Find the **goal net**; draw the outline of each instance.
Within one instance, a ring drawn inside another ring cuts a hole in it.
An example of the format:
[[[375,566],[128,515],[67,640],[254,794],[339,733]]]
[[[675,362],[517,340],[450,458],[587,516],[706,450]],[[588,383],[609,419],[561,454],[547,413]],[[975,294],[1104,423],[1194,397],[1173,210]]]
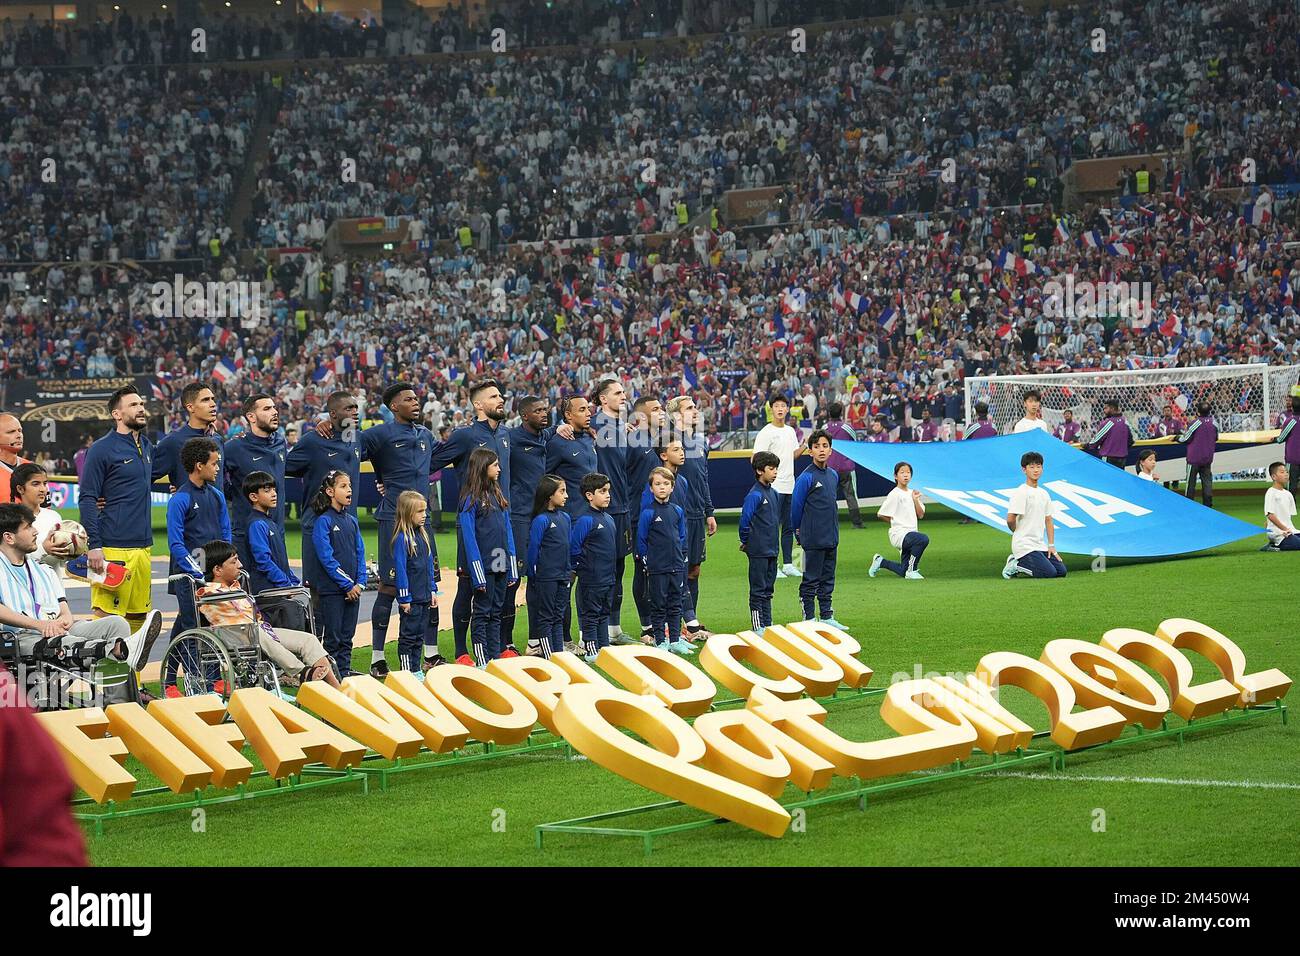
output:
[[[1104,417],[1104,402],[1116,400],[1136,439],[1160,437],[1160,423],[1166,415],[1185,420],[1195,417],[1198,403],[1208,402],[1221,432],[1243,432],[1276,428],[1278,416],[1289,406],[1289,396],[1300,375],[1300,365],[1277,366],[1241,365],[1102,372],[980,377],[965,379],[966,422],[976,420],[975,403],[986,402],[991,417],[1001,433],[1008,433],[1023,414],[1023,395],[1036,389],[1042,396],[1042,416],[1052,428],[1062,423],[1068,410],[1085,434]]]

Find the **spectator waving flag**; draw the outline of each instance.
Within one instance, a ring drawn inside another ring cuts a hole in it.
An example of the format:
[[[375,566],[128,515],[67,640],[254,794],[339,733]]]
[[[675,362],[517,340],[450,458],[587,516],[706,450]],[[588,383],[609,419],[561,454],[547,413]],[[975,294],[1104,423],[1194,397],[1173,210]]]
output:
[[[1054,235],[1057,242],[1061,244],[1067,243],[1070,239],[1070,235],[1063,218],[1057,220]]]
[[[1272,217],[1270,209],[1265,205],[1255,202],[1245,205],[1241,219],[1245,224],[1252,225],[1263,225],[1268,223]]]
[[[848,305],[859,315],[864,314],[869,308],[871,304],[871,300],[869,297],[860,295],[855,292],[850,292],[847,298]]]
[[[317,367],[312,374],[312,381],[317,384],[324,385],[329,383],[334,377],[334,370],[331,363],[325,363]],[[218,377],[219,382],[226,380],[219,378],[214,368],[214,377]]]
[[[786,288],[782,298],[781,306],[783,314],[802,312],[806,307],[806,291],[801,287]]]
[[[214,367],[212,371],[212,377],[219,382],[223,384],[233,381],[238,373],[236,368],[232,362],[226,359],[221,359]]]
[[[698,377],[693,369],[689,365],[683,366],[682,378],[682,382],[684,390],[692,391],[698,389]]]
[[[879,323],[884,332],[891,335],[897,325],[898,315],[897,311],[894,307],[890,306],[885,308],[879,317]]]
[[[1293,304],[1293,295],[1289,281],[1289,273],[1284,272],[1280,279],[1279,290],[1282,303],[1289,306]]]
[[[1161,334],[1171,338],[1182,335],[1183,331],[1183,323],[1181,317],[1171,310],[1160,327]]]
[[[1102,248],[1104,244],[1103,238],[1098,230],[1091,230],[1082,234],[1081,238],[1084,245],[1090,248]]]
[[[375,368],[383,366],[384,356],[384,349],[371,346],[364,349],[359,353],[359,362],[361,366]]]

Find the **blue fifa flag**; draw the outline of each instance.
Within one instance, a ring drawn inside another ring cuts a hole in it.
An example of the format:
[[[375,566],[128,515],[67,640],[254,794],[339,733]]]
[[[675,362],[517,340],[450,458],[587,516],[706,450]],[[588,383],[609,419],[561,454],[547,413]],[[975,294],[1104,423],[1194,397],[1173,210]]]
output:
[[[1044,471],[1040,484],[1054,501],[1055,544],[1059,552],[1078,554],[1104,553],[1113,557],[1152,557],[1188,553],[1215,547],[1263,533],[1263,529],[1212,510],[1154,483],[1122,470],[1039,431],[962,442],[893,443],[834,442],[834,450],[867,469],[892,480],[895,463],[906,460],[914,469],[910,487],[966,516],[1010,534],[1005,522],[1010,494],[1025,480],[1019,463],[1023,453],[1035,450],[1044,456]]]

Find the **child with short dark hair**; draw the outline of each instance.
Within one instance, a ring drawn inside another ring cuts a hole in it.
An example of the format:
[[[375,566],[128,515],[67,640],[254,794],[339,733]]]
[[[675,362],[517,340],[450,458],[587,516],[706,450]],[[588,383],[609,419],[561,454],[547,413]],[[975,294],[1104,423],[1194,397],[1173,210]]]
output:
[[[1268,469],[1272,484],[1265,494],[1266,529],[1269,540],[1268,549],[1276,551],[1300,551],[1300,540],[1293,523],[1297,510],[1294,496],[1288,488],[1289,469],[1285,462],[1272,462]]]
[[[833,617],[832,599],[835,582],[838,541],[838,476],[829,469],[828,464],[832,450],[832,437],[823,429],[818,429],[809,434],[808,447],[812,462],[799,477],[792,496],[791,517],[797,539],[803,550],[805,563],[799,591],[805,620],[815,619],[818,604],[821,611],[820,620],[840,629],[846,628]]]
[[[920,492],[909,489],[913,468],[906,462],[898,462],[893,469],[896,484],[878,510],[878,518],[889,523],[888,537],[892,546],[901,550],[902,563],[886,559],[880,554],[875,554],[868,575],[874,578],[882,567],[905,579],[919,580],[923,578],[918,569],[920,560],[929,543],[929,537],[917,530],[919,520],[924,517],[925,511]]]
[[[167,510],[168,545],[171,558],[168,576],[187,574],[199,585],[204,579],[202,548],[207,542],[218,539],[230,541],[231,525],[226,500],[215,484],[221,465],[220,449],[211,438],[196,437],[184,442],[179,455],[180,465],[187,478],[170,498]],[[168,580],[168,592],[177,597],[177,613],[171,634],[172,638],[199,625],[192,589],[184,584],[178,585]],[[178,670],[173,657],[163,678],[164,696],[181,696],[176,684]]]
[[[780,464],[780,458],[772,452],[758,451],[751,457],[751,467],[755,475],[755,483],[744,500],[739,525],[740,548],[747,556],[749,568],[749,605],[752,626],[759,635],[772,623],[772,600],[776,578],[781,507],[778,494],[773,487]]]
[[[246,534],[252,567],[248,568],[251,592],[257,594],[268,589],[298,587],[301,581],[290,568],[284,538],[271,514],[278,505],[278,488],[275,477],[266,471],[254,471],[245,477],[241,491],[250,504],[249,521]]]
[[[273,628],[258,610],[254,601],[246,597],[202,605],[202,615],[212,626],[244,626],[257,622],[261,629],[260,645],[263,652],[286,676],[280,681],[288,686],[313,680],[324,680],[336,688],[339,682],[331,665],[330,656],[313,633],[285,628]],[[224,541],[212,541],[204,545],[206,583],[196,593],[200,597],[240,590],[241,561],[233,545]]]
[[[657,467],[650,472],[649,488],[652,497],[649,505],[643,505],[638,522],[634,554],[645,568],[647,576],[647,596],[650,607],[651,635],[655,646],[686,656],[696,648],[680,636],[683,592],[685,588],[686,556],[686,526],[684,508],[670,501],[676,477],[668,467]]]
[[[1026,478],[1025,482],[1013,491],[1009,501],[1007,524],[1012,533],[1013,552],[1006,561],[1002,574],[1006,580],[1018,575],[1037,578],[1065,578],[1067,570],[1054,546],[1053,501],[1039,483],[1045,467],[1043,457],[1039,452],[1026,452],[1021,459],[1021,466]]]
[[[578,577],[579,586],[577,590],[579,619],[586,661],[593,662],[601,649],[610,645],[609,630],[617,544],[615,522],[608,512],[611,494],[610,477],[596,471],[583,477],[579,488],[587,500],[589,511],[574,522],[570,536],[570,562]]]
[[[571,519],[565,508],[568,496],[567,483],[554,473],[541,476],[535,490],[527,550],[525,572],[528,576],[527,593],[533,624],[533,637],[539,641],[542,656],[548,658],[564,649],[564,613],[569,604],[572,573],[570,553]]]

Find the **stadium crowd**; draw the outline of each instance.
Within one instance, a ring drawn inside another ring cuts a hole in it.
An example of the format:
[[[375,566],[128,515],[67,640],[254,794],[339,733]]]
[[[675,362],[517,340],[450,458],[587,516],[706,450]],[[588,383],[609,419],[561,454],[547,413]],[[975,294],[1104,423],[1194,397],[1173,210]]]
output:
[[[926,404],[935,418],[959,418],[961,378],[974,373],[1297,360],[1288,242],[1296,240],[1294,205],[1284,190],[1262,190],[1249,208],[1210,192],[1249,154],[1262,184],[1295,180],[1294,119],[1286,90],[1300,60],[1289,34],[1264,40],[1229,23],[1208,42],[1203,28],[1224,18],[1219,7],[1106,6],[1110,48],[1139,54],[1102,59],[1079,40],[1092,8],[1047,11],[1041,24],[1008,9],[977,10],[885,28],[858,27],[811,39],[808,54],[793,54],[788,39],[738,34],[702,40],[688,57],[647,44],[644,51],[459,61],[443,72],[408,64],[299,71],[289,78],[245,233],[262,245],[318,247],[330,218],[371,213],[411,216],[413,250],[376,262],[310,253],[236,269],[237,241],[219,215],[257,106],[255,80],[231,71],[112,73],[126,84],[90,87],[80,73],[9,75],[8,144],[3,166],[4,250],[9,259],[175,257],[215,252],[204,279],[273,281],[270,319],[251,329],[202,317],[160,320],[148,311],[149,279],[124,266],[57,264],[4,279],[4,376],[56,377],[160,373],[178,387],[192,374],[226,380],[228,412],[254,390],[287,390],[290,418],[319,413],[322,394],[342,381],[373,387],[390,368],[408,368],[445,408],[458,407],[461,382],[489,370],[511,388],[558,396],[620,366],[632,391],[695,380],[706,424],[721,431],[757,425],[773,385],[803,399],[808,415],[839,399],[860,422],[877,412],[905,424]],[[84,191],[41,181],[31,104],[55,91],[66,140],[90,133],[104,174],[135,170],[85,212]],[[1124,177],[1124,204],[1057,218],[1062,174],[1073,158],[1186,146],[1190,159]],[[1044,281],[1068,272],[1077,280],[1151,282],[1154,313],[1139,329],[1107,316],[1056,319],[1045,315]],[[775,223],[761,230],[711,219],[707,210],[727,187],[781,183]],[[189,104],[185,110],[127,119],[152,81]],[[705,215],[656,249],[635,234],[679,228],[699,209]],[[1249,5],[1256,22],[1285,23],[1284,7],[1264,0]],[[549,242],[507,254],[501,242],[543,236]],[[358,184],[340,181],[340,159],[358,160]],[[957,184],[943,184],[942,157],[956,159]],[[157,203],[153,167],[163,172],[168,203]],[[509,130],[509,116],[548,117]],[[1255,69],[1260,43],[1268,48],[1268,70]]]

